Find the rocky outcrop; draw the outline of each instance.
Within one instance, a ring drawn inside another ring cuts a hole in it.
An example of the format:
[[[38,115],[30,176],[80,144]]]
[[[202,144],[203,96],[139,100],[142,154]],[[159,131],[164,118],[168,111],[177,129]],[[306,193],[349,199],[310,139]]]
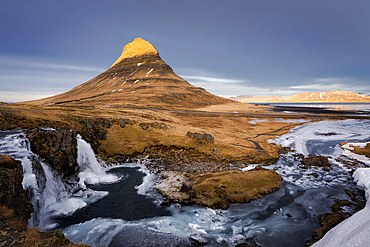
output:
[[[27,221],[33,211],[32,204],[27,200],[26,193],[22,186],[23,176],[23,169],[20,161],[14,160],[8,155],[0,155],[0,203],[5,206],[9,208],[14,210],[16,216],[22,220]]]
[[[132,125],[133,123],[134,122],[129,119],[116,119],[115,121],[119,124],[121,128],[123,128],[127,125]]]
[[[34,128],[27,131],[27,136],[30,142],[31,149],[34,153],[39,155],[45,162],[51,166],[53,170],[63,177],[71,176],[71,175],[75,174],[79,167],[76,160],[77,158],[77,145],[76,132],[68,129],[59,129],[55,130],[47,129]],[[33,169],[37,169],[37,164],[34,164]]]
[[[148,129],[149,127],[156,128],[164,130],[166,130],[168,127],[165,123],[161,123],[154,122],[150,123],[140,123],[139,126],[144,130]]]
[[[211,134],[203,133],[193,133],[189,131],[186,135],[194,139],[199,140],[204,140],[210,143],[214,143],[214,138]]]

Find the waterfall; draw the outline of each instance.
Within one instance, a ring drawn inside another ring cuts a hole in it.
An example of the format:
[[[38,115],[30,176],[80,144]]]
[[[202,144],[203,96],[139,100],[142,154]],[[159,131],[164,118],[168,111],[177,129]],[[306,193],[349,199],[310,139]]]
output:
[[[59,177],[53,172],[51,168],[47,165],[36,155],[30,150],[30,144],[24,133],[20,131],[14,132],[1,132],[6,135],[0,139],[0,154],[8,154],[15,159],[21,160],[23,169],[23,179],[22,184],[27,193],[34,208],[34,210],[29,220],[29,226],[34,227],[38,227],[42,229],[50,228],[51,224],[47,215],[47,208],[57,202],[62,200],[70,195]],[[33,164],[39,164],[39,169],[43,171],[37,172]]]
[[[77,138],[77,150],[78,148],[77,157],[77,162],[80,168],[80,172],[78,175],[79,179],[79,183],[84,187],[86,182],[86,184],[107,183],[117,182],[118,180],[117,176],[110,174],[106,174],[102,166],[96,158],[94,151],[88,143],[82,139],[82,138],[78,133]]]
[[[104,191],[94,191],[86,187],[87,184],[104,183],[116,182],[120,179],[114,175],[106,174],[102,166],[97,160],[93,151],[90,145],[82,139],[80,135],[77,136],[77,163],[79,164],[80,172],[78,176],[79,181],[68,181],[68,184],[62,181],[61,177],[47,164],[39,157],[30,150],[30,144],[24,133],[20,131],[12,132],[6,131],[1,133],[0,144],[0,154],[8,154],[15,159],[22,161],[23,173],[24,178],[22,183],[23,187],[27,192],[34,209],[28,222],[30,227],[37,227],[43,230],[55,229],[58,225],[53,222],[53,217],[70,214],[77,210],[106,196],[108,193]],[[35,163],[39,165],[38,169],[35,169]]]

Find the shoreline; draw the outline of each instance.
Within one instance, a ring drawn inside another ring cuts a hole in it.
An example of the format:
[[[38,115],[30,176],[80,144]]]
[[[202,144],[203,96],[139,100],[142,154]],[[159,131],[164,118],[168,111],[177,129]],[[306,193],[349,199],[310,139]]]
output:
[[[294,106],[272,106],[272,111],[281,112],[287,112],[306,113],[327,114],[333,114],[344,115],[350,117],[364,116],[366,117],[370,116],[368,112],[368,115],[363,115],[364,113],[360,111],[356,110],[336,110],[319,107],[314,107]]]

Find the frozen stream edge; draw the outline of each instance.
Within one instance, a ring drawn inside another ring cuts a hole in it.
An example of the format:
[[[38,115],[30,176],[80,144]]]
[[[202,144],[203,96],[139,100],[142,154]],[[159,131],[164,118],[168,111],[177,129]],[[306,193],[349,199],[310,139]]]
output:
[[[358,168],[353,174],[354,180],[361,189],[365,190],[367,202],[365,208],[359,211],[327,232],[322,239],[313,245],[315,247],[354,246],[359,247],[364,246],[369,246],[370,240],[370,172],[370,159],[365,156],[352,153],[350,150],[341,148],[337,140],[345,140],[349,142],[342,147],[347,148],[351,145],[358,146],[365,146],[370,140],[370,125],[368,120],[357,120],[349,119],[341,121],[326,121],[318,122],[307,125],[297,127],[289,133],[274,140],[269,140],[270,142],[278,144],[284,147],[289,147],[293,149],[298,153],[305,155],[313,152],[319,155],[328,156],[333,162],[340,166],[342,165],[335,161],[335,157],[344,156],[360,161],[368,167],[364,168]],[[316,147],[309,144],[314,139],[319,140],[320,138],[325,142],[332,142],[334,147],[333,150],[315,150]],[[359,126],[359,122],[364,125]]]
[[[326,233],[322,239],[313,245],[315,247],[329,247],[333,246],[350,247],[356,246],[357,247],[362,247],[369,246],[370,240],[370,204],[369,200],[370,186],[370,168],[358,168],[353,175],[358,186],[365,188],[367,201],[365,208],[356,213],[349,218],[339,224]]]

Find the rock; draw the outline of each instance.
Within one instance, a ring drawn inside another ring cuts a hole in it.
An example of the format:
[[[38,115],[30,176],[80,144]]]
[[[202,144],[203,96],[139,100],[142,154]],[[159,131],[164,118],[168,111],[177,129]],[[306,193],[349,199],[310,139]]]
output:
[[[46,179],[44,171],[41,164],[39,160],[36,159],[32,161],[32,167],[33,173],[36,175],[36,179],[38,187],[41,190],[39,191],[43,191],[46,185]]]
[[[198,140],[202,140],[205,139],[205,134],[201,133],[194,133],[194,138]]]
[[[162,173],[162,176],[163,180],[162,180],[154,186],[162,195],[169,198],[173,201],[182,201],[182,196],[186,195],[184,194],[186,193],[180,192],[182,186],[185,181],[185,177],[181,174],[177,172],[171,171],[169,171],[167,172]]]
[[[159,205],[164,206],[170,206],[171,205],[171,201],[170,198],[166,197],[164,197],[164,199],[162,203]]]
[[[261,164],[259,164],[253,169],[256,170],[264,170],[264,169]]]
[[[188,194],[191,198],[195,198],[197,194],[196,193],[196,192],[192,190],[188,192]]]
[[[210,143],[214,143],[214,138],[211,134],[203,133],[193,133],[189,131],[186,135],[194,139],[201,140],[199,141],[204,140],[205,140]]]
[[[26,192],[23,188],[22,184],[23,178],[23,169],[20,161],[14,160],[8,155],[0,155],[0,200],[1,204],[6,206],[9,208],[14,210],[16,216],[25,221],[27,221],[33,211],[33,207],[26,196]]]
[[[98,127],[110,128],[112,125],[112,120],[103,118],[88,118],[78,117],[76,120],[77,122],[85,127],[90,129],[93,128],[100,128]]]
[[[204,245],[208,244],[209,241],[208,240],[203,234],[191,234],[190,237],[190,239],[197,243],[199,245]]]
[[[132,125],[133,123],[131,120],[127,119],[116,119],[115,121],[119,124],[121,128],[123,128],[127,125]]]
[[[323,214],[325,215],[321,216],[319,220],[322,226],[314,231],[312,235],[312,236],[314,240],[318,240],[322,238],[325,234],[327,232],[336,225],[345,219],[344,214],[339,212],[335,212],[333,213]]]
[[[181,197],[181,198],[183,202],[186,202],[190,200],[191,198],[189,194],[186,194]]]
[[[144,130],[148,129],[149,127],[150,126],[146,123],[140,123],[139,126]]]
[[[327,157],[321,156],[314,156],[310,154],[308,157],[303,158],[302,163],[303,163],[303,167],[301,168],[307,168],[313,166],[324,167],[326,171],[327,170],[330,168],[331,168],[331,164],[329,162]]]
[[[74,174],[78,171],[79,167],[76,160],[77,158],[77,145],[76,132],[72,131],[68,129],[48,130],[44,130],[39,128],[34,128],[27,131],[27,136],[30,141],[31,147],[32,152],[39,155],[46,163],[50,165],[53,170],[63,177],[70,176]],[[37,170],[36,166],[33,168]]]
[[[150,127],[156,128],[164,130],[165,130],[169,127],[164,123],[159,123],[153,122],[155,123],[150,123]]]
[[[206,141],[210,143],[214,143],[214,137],[210,134],[206,134],[205,139]]]
[[[191,185],[187,184],[188,183],[183,183],[180,190],[182,192],[189,192],[187,191],[191,190]]]
[[[227,209],[229,206],[230,202],[229,197],[227,193],[223,187],[220,187],[216,186],[215,189],[215,193],[216,197],[218,197],[215,202],[213,206],[215,208]]]

